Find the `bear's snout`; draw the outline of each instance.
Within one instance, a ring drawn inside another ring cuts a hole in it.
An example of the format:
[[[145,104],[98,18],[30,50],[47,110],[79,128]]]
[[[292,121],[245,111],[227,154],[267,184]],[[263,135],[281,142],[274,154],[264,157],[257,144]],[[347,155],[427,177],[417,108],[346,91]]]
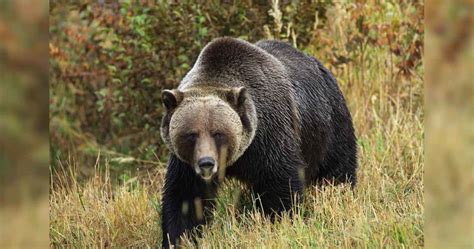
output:
[[[216,161],[214,158],[207,156],[199,159],[197,165],[198,163],[198,167],[197,172],[204,180],[210,180],[212,177],[217,171],[217,167]]]

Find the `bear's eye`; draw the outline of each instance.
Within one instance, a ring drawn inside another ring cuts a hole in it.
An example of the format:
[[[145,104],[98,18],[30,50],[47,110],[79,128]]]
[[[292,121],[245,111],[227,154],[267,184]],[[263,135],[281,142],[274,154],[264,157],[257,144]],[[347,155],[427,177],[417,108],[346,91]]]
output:
[[[225,134],[224,134],[220,132],[216,132],[212,134],[212,136],[215,140],[220,141],[224,141],[226,137]]]
[[[198,138],[198,134],[193,132],[189,133],[183,135],[184,140],[190,143],[194,143],[197,139]]]

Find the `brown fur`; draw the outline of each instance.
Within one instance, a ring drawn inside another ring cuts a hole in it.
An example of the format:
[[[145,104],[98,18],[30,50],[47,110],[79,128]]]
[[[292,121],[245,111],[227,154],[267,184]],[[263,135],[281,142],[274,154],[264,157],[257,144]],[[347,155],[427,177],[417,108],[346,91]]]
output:
[[[244,114],[239,108],[245,101],[245,91],[241,88],[226,88],[200,87],[183,90],[166,90],[163,94],[165,98],[171,98],[171,106],[165,105],[169,114],[172,115],[167,126],[162,129],[162,136],[166,144],[179,159],[193,167],[198,174],[200,172],[197,162],[200,158],[206,157],[210,157],[215,159],[217,163],[213,173],[235,162],[244,152],[251,142],[255,133],[256,125],[256,121],[249,121],[250,127],[245,128],[243,122],[240,117]],[[226,148],[225,152],[226,158],[225,165],[220,165],[222,161],[220,154],[222,154],[222,148]],[[225,138],[218,142],[214,136],[217,132]],[[192,142],[189,141],[189,136],[194,136],[196,141]]]

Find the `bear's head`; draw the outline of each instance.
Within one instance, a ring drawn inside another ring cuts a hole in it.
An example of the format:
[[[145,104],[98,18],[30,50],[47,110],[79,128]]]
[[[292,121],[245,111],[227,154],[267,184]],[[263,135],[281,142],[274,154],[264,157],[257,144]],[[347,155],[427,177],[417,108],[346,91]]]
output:
[[[225,168],[233,164],[246,150],[254,138],[257,125],[257,118],[255,106],[246,89],[242,87],[225,89],[212,87],[206,88],[201,87],[182,90],[163,90],[162,99],[165,108],[165,112],[161,126],[161,135],[170,150],[174,154],[182,161],[190,165],[195,171],[200,176],[205,180],[209,180],[216,176],[221,180],[225,173]]]

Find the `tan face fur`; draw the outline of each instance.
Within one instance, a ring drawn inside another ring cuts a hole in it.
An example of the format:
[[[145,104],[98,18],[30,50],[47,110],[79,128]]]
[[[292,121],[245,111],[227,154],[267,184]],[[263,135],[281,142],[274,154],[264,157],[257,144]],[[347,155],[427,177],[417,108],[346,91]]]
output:
[[[190,165],[203,179],[208,180],[219,173],[219,179],[225,171],[225,168],[235,162],[243,153],[250,144],[253,138],[255,129],[250,129],[243,124],[241,114],[238,113],[239,108],[239,104],[235,102],[239,97],[227,99],[228,94],[246,94],[239,89],[227,90],[227,94],[209,94],[209,92],[202,94],[202,91],[198,91],[183,92],[176,90],[171,91],[169,96],[163,95],[165,104],[167,111],[166,115],[170,115],[169,120],[164,119],[163,122],[169,122],[169,124],[162,124],[162,136],[171,151],[182,161]],[[255,122],[251,122],[255,127]]]

